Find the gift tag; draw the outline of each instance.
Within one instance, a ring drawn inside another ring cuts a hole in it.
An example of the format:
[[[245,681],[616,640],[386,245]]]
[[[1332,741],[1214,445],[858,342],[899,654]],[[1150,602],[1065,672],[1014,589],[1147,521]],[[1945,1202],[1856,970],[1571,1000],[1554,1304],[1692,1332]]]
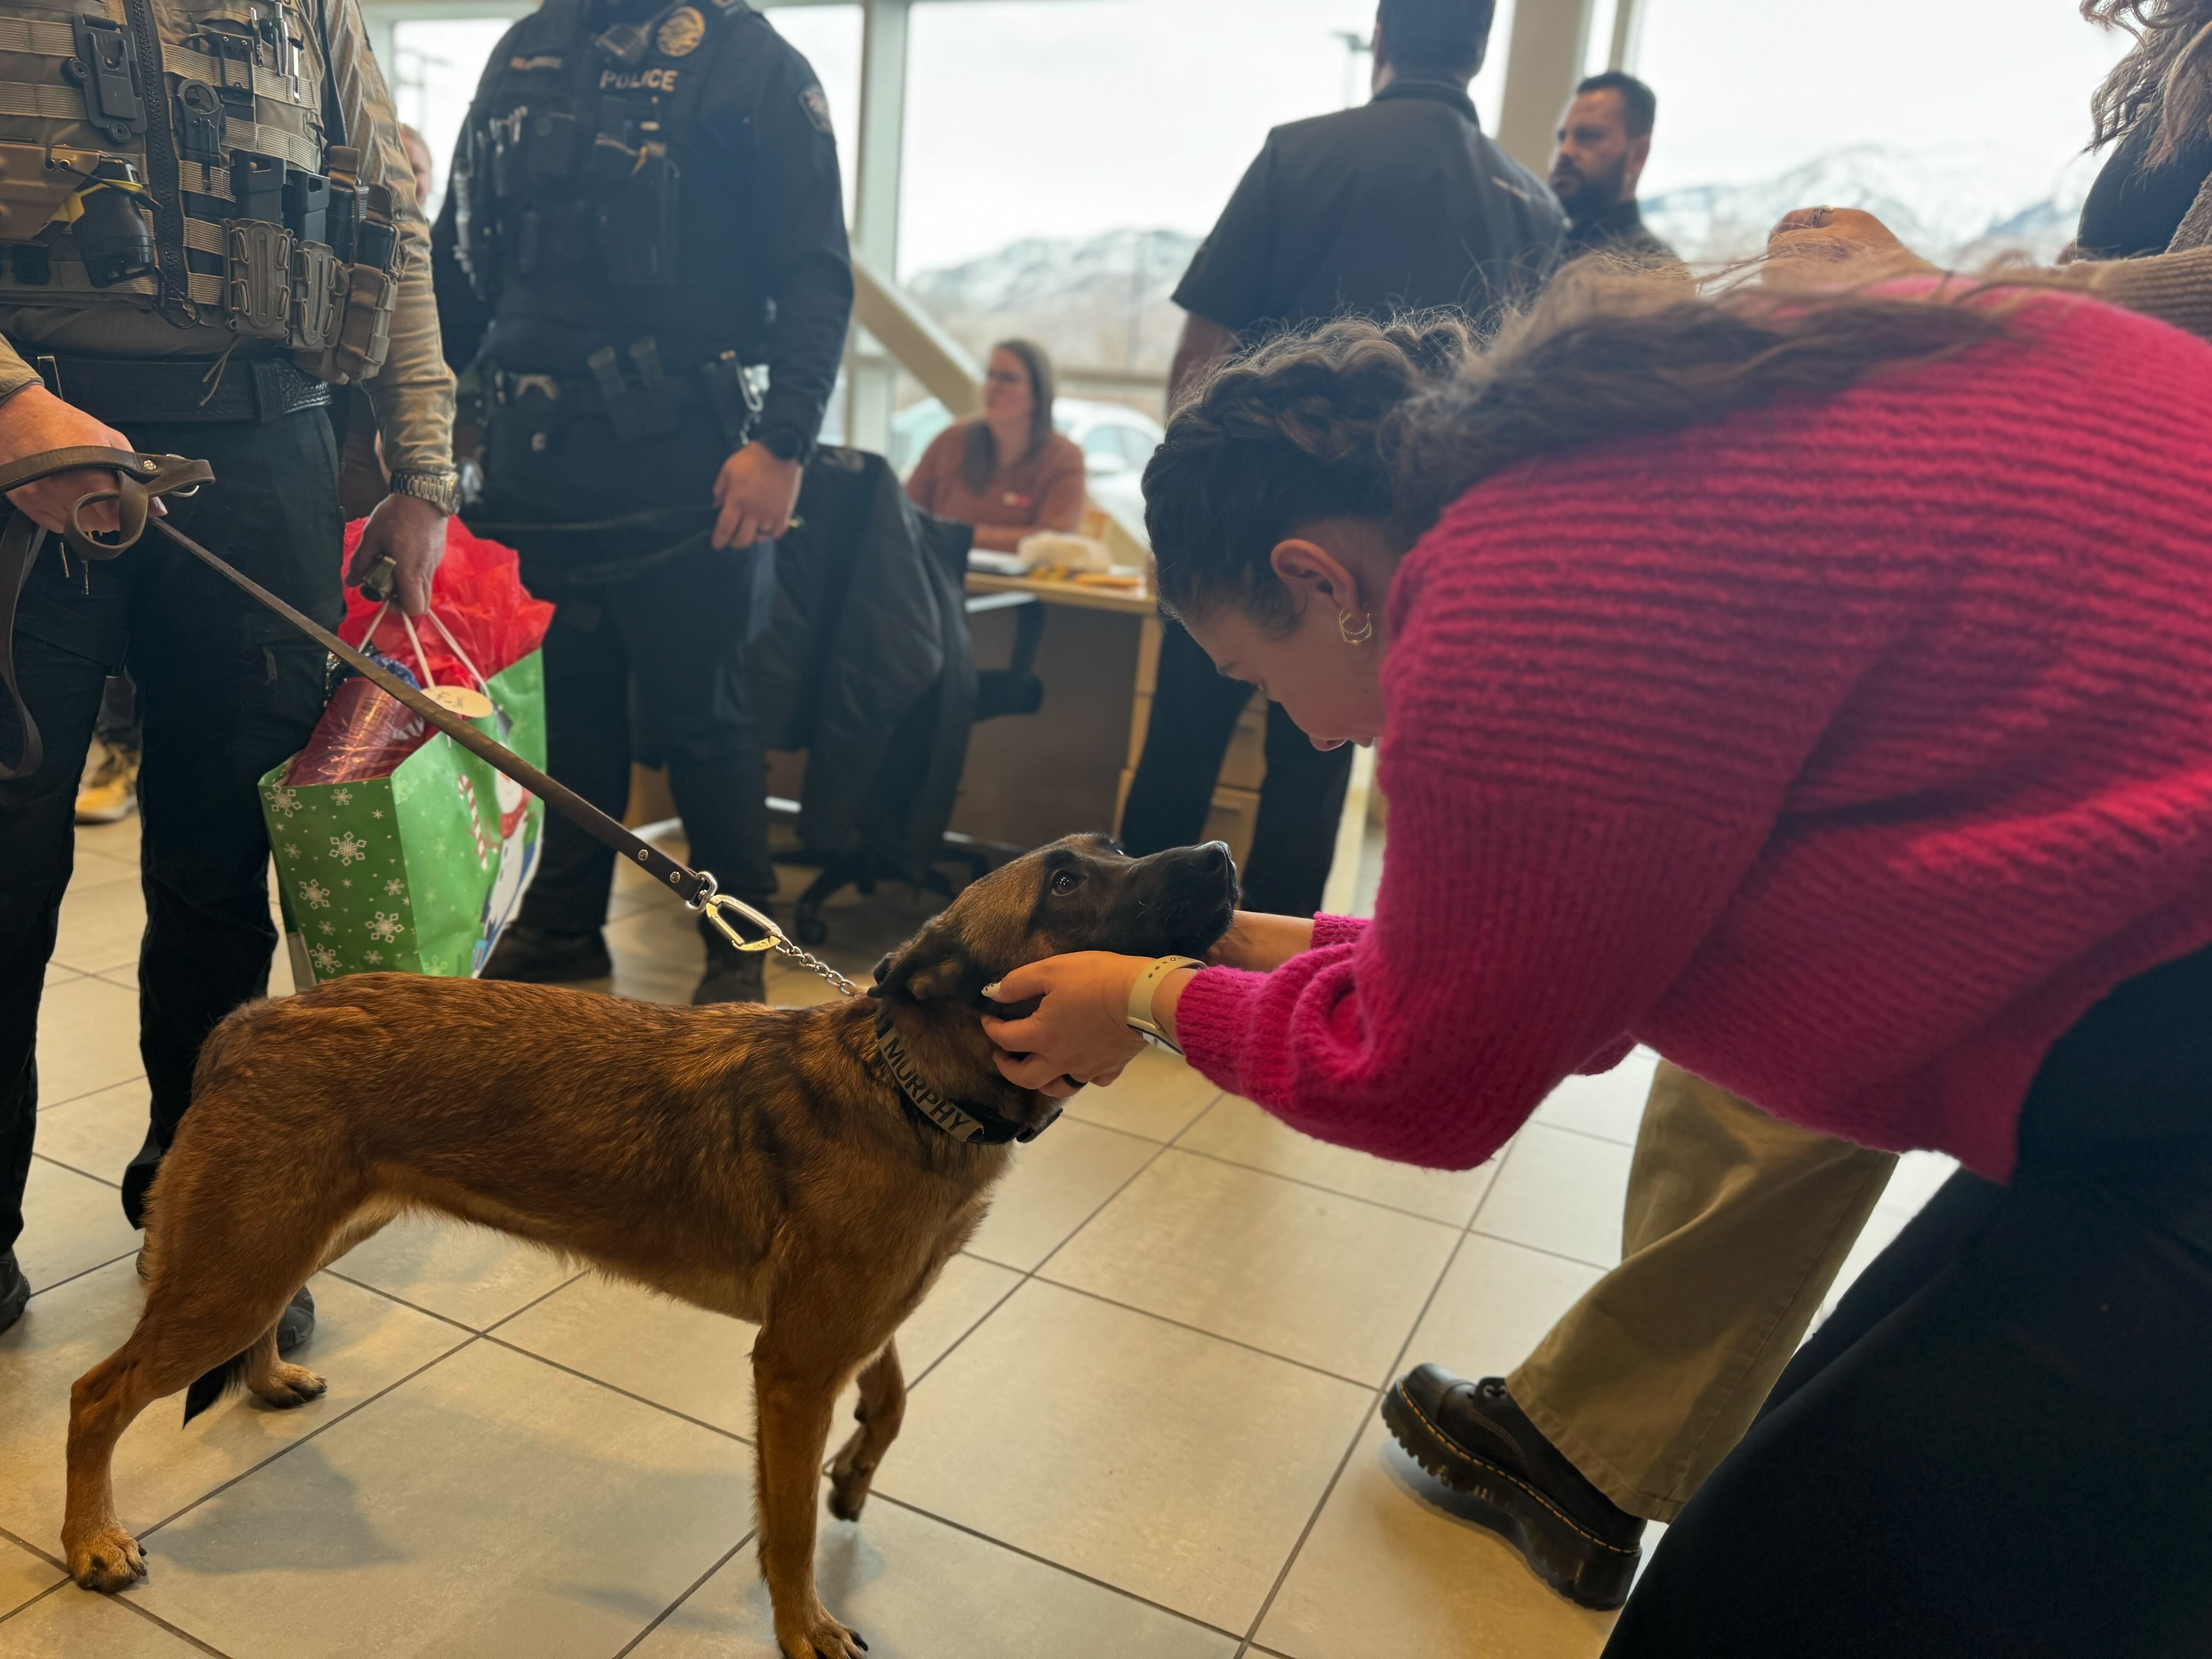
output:
[[[425,694],[447,710],[466,720],[474,720],[490,717],[494,712],[493,703],[482,691],[465,686],[449,685],[428,687]]]

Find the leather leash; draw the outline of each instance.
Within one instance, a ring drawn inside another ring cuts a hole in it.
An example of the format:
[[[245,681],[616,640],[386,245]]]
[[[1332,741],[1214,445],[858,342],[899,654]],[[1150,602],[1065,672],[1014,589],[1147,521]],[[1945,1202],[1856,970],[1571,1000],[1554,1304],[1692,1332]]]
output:
[[[824,979],[848,998],[860,994],[850,980],[791,941],[772,918],[739,900],[719,892],[712,872],[693,871],[647,842],[565,786],[403,680],[233,567],[151,510],[154,501],[170,495],[186,498],[215,476],[206,461],[94,447],[78,447],[47,452],[0,467],[0,495],[67,471],[92,467],[115,473],[116,489],[89,492],[71,503],[61,538],[70,551],[92,562],[111,560],[136,544],[149,524],[441,732],[552,805],[580,828],[649,872],[743,952],[779,951]],[[18,508],[0,533],[0,675],[22,728],[22,756],[13,766],[0,761],[0,782],[33,773],[43,757],[42,741],[16,683],[13,650],[14,618],[20,592],[48,532]],[[117,503],[119,531],[112,540],[84,528],[80,515],[87,506],[112,501]],[[757,939],[739,933],[735,919],[762,930]]]

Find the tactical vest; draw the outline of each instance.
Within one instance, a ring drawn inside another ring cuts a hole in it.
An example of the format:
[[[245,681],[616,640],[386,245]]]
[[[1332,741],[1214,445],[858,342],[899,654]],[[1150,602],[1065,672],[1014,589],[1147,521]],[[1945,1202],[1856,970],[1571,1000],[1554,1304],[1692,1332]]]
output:
[[[474,289],[503,319],[523,310],[542,318],[568,317],[611,338],[652,335],[692,362],[758,329],[757,320],[734,315],[732,282],[743,283],[751,253],[750,204],[735,192],[750,161],[729,148],[745,140],[720,137],[714,170],[700,153],[698,110],[725,53],[744,50],[745,29],[767,27],[740,0],[684,0],[641,21],[622,21],[596,33],[586,21],[586,0],[549,0],[515,28],[487,73],[468,119],[453,174],[456,252]]]
[[[240,338],[281,343],[307,373],[338,383],[374,372],[385,357],[401,258],[388,189],[359,181],[357,149],[344,142],[321,31],[302,8],[317,0],[115,0],[122,21],[94,3],[81,8],[0,0],[0,305],[156,308],[180,325],[216,324]]]

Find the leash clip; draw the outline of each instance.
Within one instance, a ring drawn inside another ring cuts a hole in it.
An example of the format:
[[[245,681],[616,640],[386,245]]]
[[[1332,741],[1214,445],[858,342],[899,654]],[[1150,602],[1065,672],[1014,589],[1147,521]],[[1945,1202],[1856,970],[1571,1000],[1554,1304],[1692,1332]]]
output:
[[[686,908],[704,914],[707,921],[738,950],[750,954],[773,951],[789,944],[774,919],[740,900],[720,893],[712,872],[699,872],[701,888],[696,898],[686,901]],[[750,940],[744,938],[725,915],[731,912],[764,931],[762,939]]]

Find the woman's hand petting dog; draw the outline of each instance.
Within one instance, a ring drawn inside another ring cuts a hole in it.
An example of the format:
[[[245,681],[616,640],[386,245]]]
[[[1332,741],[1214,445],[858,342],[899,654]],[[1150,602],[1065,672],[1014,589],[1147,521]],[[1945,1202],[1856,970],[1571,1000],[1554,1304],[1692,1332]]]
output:
[[[1313,919],[1240,910],[1236,911],[1230,928],[1206,954],[1208,963],[1256,972],[1269,972],[1311,948],[1314,927]]]
[[[999,1050],[997,1069],[1012,1083],[1063,1098],[1082,1085],[1110,1085],[1145,1046],[1144,1038],[1126,1024],[1129,996],[1149,959],[1093,951],[1053,957],[1016,969],[983,992],[993,1001],[1016,1003],[1042,999],[1034,1012],[1015,1021],[983,1016],[983,1030]]]

